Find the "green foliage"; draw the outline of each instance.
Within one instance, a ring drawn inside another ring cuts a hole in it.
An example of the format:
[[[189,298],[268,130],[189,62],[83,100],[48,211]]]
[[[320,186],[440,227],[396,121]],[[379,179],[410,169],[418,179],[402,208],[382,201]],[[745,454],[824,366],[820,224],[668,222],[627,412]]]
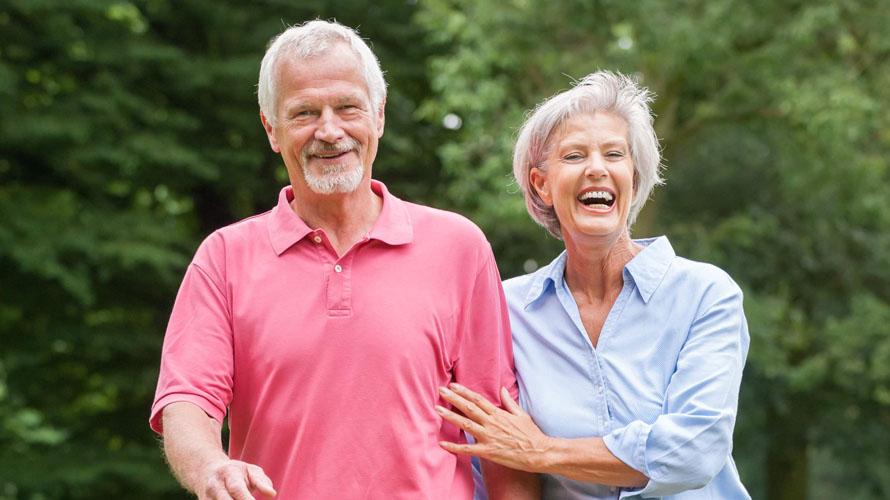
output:
[[[888,456],[885,350],[890,337],[885,315],[890,303],[890,185],[886,159],[890,153],[890,122],[886,113],[890,72],[880,61],[888,56],[890,13],[881,2],[707,1],[479,2],[446,0],[425,2],[416,20],[430,31],[430,41],[445,52],[429,61],[435,93],[421,109],[430,119],[453,113],[462,117],[464,126],[438,149],[452,179],[449,200],[476,219],[493,238],[499,261],[508,276],[522,272],[523,258],[546,263],[556,251],[544,242],[542,232],[525,220],[519,196],[504,199],[505,175],[509,172],[513,134],[527,109],[596,68],[608,68],[634,74],[656,93],[656,125],[665,154],[667,185],[654,195],[633,231],[640,236],[667,233],[680,254],[715,263],[727,269],[745,288],[752,340],[736,442],[736,457],[755,498],[806,498],[807,486],[867,498],[887,497]]]
[[[669,234],[678,253],[723,266],[744,286],[752,339],[736,442],[736,457],[755,498],[806,498],[806,489],[863,500],[890,496],[887,425],[890,417],[890,239],[890,120],[889,11],[883,1],[654,1],[582,0],[477,2],[465,0],[386,1],[224,2],[205,0],[0,0],[0,227],[0,498],[182,498],[146,425],[164,327],[181,274],[199,240],[215,228],[270,207],[286,178],[259,125],[254,91],[259,64],[267,40],[286,24],[329,17],[359,28],[379,56],[389,83],[386,129],[374,173],[403,198],[461,211],[482,226],[492,243],[505,278],[547,263],[562,247],[529,219],[510,173],[513,141],[527,109],[600,67],[635,74],[656,93],[656,125],[665,154],[667,186],[657,191],[634,228],[635,235]]]
[[[0,359],[0,498],[180,498],[185,496],[166,469],[155,438],[147,427],[165,322],[182,273],[199,241],[213,229],[272,206],[286,177],[260,126],[254,86],[266,42],[286,24],[336,16],[345,23],[365,28],[386,68],[392,88],[389,96],[387,142],[382,145],[378,173],[394,191],[416,199],[433,198],[438,163],[431,151],[439,127],[414,120],[415,105],[427,91],[420,31],[408,21],[412,11],[401,2],[381,3],[369,9],[362,1],[345,4],[265,2],[252,5],[211,1],[5,0],[0,11],[0,214]]]

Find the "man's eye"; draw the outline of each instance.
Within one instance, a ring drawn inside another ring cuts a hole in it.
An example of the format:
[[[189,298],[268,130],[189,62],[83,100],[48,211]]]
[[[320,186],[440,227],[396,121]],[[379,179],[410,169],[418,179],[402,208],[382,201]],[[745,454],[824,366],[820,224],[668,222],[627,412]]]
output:
[[[309,117],[313,114],[311,110],[296,110],[288,114],[289,119],[304,119]]]

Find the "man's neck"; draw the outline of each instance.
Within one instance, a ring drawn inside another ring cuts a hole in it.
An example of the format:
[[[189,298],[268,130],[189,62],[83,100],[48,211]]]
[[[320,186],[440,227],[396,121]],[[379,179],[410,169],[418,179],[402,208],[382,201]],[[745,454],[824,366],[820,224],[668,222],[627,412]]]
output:
[[[369,180],[361,184],[358,189],[350,193],[338,193],[327,195],[322,195],[306,190],[294,189],[294,199],[290,204],[295,213],[312,229],[322,229],[328,237],[338,256],[344,255],[353,245],[367,236],[380,214],[383,204],[382,198],[372,191]]]

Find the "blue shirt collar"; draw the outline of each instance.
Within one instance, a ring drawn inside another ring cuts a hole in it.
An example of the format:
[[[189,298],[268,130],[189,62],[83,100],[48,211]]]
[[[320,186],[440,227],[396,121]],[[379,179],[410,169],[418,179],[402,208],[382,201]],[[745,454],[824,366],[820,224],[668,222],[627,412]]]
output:
[[[549,289],[557,283],[561,283],[563,279],[567,254],[565,250],[549,264],[539,269],[533,273],[531,283],[525,301],[525,307],[526,309]]]
[[[663,280],[673,259],[676,255],[666,236],[652,238],[633,240],[645,248],[625,265],[624,274],[625,279],[632,279],[644,302],[647,304]],[[566,251],[564,251],[551,262],[534,273],[525,299],[525,309],[550,289],[563,282],[566,262]]]

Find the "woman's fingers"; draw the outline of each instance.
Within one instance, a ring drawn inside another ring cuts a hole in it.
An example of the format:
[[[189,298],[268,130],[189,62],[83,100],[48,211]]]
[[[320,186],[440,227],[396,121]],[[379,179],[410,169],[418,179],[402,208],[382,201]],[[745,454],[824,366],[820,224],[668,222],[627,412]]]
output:
[[[463,455],[474,455],[514,469],[532,471],[529,464],[534,457],[529,455],[543,449],[542,443],[548,439],[534,423],[530,416],[513,400],[506,388],[501,388],[500,394],[501,402],[506,411],[499,408],[477,393],[456,384],[451,384],[450,389],[442,387],[439,391],[445,401],[453,404],[453,411],[437,404],[435,408],[444,420],[456,426],[475,438],[476,443],[472,445],[441,441],[440,446],[447,451]]]
[[[449,383],[449,388],[453,391],[474,404],[487,414],[492,414],[497,412],[500,409],[483,396],[457,383]]]
[[[511,413],[515,415],[520,415],[524,414],[524,412],[517,402],[513,400],[508,390],[503,386],[500,391],[501,403],[504,408]]]
[[[443,418],[445,420],[453,424],[472,435],[478,440],[479,440],[483,433],[484,427],[471,420],[443,407],[436,404],[435,409]]]
[[[462,395],[447,388],[441,387],[439,390],[440,395],[467,417],[478,423],[484,423],[489,414],[478,405]]]
[[[446,441],[440,441],[439,444],[445,450],[456,454],[465,455],[471,455],[480,456],[480,453],[476,449],[477,445],[464,444],[460,444]]]

